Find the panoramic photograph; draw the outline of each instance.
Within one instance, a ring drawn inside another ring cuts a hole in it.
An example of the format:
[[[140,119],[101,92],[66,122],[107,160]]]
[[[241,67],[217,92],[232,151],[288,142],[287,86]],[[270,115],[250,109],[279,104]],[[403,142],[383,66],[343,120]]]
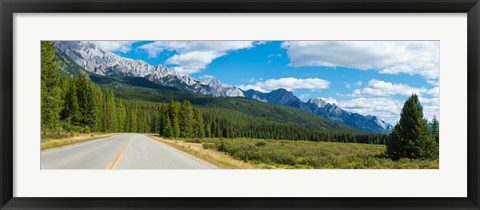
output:
[[[103,40],[74,41],[52,40],[41,42],[41,116],[40,169],[87,169],[114,170],[137,169],[439,169],[440,75],[440,41],[303,41],[276,40],[244,41],[203,41],[189,40],[177,41],[139,40],[135,41]]]

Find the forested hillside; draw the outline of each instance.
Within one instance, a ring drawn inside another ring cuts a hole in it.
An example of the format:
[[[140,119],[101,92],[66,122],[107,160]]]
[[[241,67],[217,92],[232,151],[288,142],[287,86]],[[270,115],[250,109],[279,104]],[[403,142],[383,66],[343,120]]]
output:
[[[102,76],[88,73],[66,56],[54,49],[53,44],[42,41],[42,137],[63,135],[61,133],[88,132],[125,132],[158,133],[163,136],[168,137],[200,138],[207,137],[233,138],[238,137],[299,140],[375,143],[384,143],[387,135],[363,133],[343,124],[330,121],[294,108],[266,103],[244,98],[211,97],[184,93],[172,88],[165,87],[142,78],[122,78]],[[58,113],[58,117],[46,119],[45,108],[50,113]],[[49,95],[56,95],[58,100],[44,103]],[[55,53],[53,57],[43,56],[50,53]],[[43,77],[45,73],[51,75]]]

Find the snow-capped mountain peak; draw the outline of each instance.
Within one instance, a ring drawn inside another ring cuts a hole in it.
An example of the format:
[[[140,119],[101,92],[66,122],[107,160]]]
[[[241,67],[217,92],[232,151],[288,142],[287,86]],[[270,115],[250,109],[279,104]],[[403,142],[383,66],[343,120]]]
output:
[[[320,108],[322,108],[326,105],[330,103],[328,103],[322,99],[321,98],[317,98],[315,99],[310,99],[306,102],[309,103],[311,103],[316,105]]]
[[[221,83],[219,79],[211,79],[200,81],[188,75],[178,73],[164,65],[153,66],[144,61],[125,58],[109,51],[103,49],[91,42],[85,41],[57,41],[55,44],[57,48],[86,70],[90,72],[102,75],[125,77],[142,77],[164,86],[173,87],[185,92],[215,96],[240,97],[252,98],[260,101],[289,106],[301,109],[331,120],[343,123],[364,131],[371,132],[389,132],[393,126],[376,117],[368,115],[364,116],[356,113],[352,113],[344,110],[333,103],[329,103],[325,100],[321,98],[311,99],[307,102],[303,102],[290,91],[282,88],[265,93],[254,90],[243,91],[235,86]]]
[[[254,90],[250,90],[244,91],[245,97],[255,99],[260,101],[289,106],[301,109],[330,120],[346,124],[363,131],[370,132],[390,132],[392,126],[376,117],[367,115],[365,116],[347,111],[338,106],[334,103],[329,103],[323,98],[310,99],[306,102],[303,102],[290,91],[283,89],[277,89],[268,93],[264,93]]]
[[[223,85],[217,80],[212,80],[206,84],[205,81],[199,81],[188,75],[178,73],[164,65],[153,66],[144,61],[125,58],[103,49],[91,42],[85,41],[57,41],[55,44],[57,48],[86,70],[96,74],[126,77],[143,77],[165,86],[174,87],[183,91],[208,95],[219,96],[230,96],[232,97],[243,96],[243,93],[240,89],[230,85]]]

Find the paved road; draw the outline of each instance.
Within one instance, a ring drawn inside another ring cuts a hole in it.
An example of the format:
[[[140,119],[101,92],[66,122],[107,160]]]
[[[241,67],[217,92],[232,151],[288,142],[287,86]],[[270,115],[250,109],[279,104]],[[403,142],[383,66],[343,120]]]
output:
[[[41,152],[41,169],[137,169],[210,169],[217,167],[193,157],[167,145],[152,139],[142,134],[123,134],[110,137],[53,149],[46,150]]]

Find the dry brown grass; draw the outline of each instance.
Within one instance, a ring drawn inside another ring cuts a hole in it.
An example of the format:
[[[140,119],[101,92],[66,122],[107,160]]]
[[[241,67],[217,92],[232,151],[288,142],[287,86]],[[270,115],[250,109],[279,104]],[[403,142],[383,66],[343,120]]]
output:
[[[92,133],[90,134],[76,134],[75,136],[58,139],[43,139],[41,145],[41,150],[43,150],[64,146],[79,143],[85,142],[101,138],[109,137],[117,134],[113,133],[107,133],[109,134],[101,133]]]
[[[220,168],[229,169],[250,169],[257,168],[253,165],[240,160],[237,160],[230,156],[218,151],[212,150],[204,149],[201,143],[192,143],[186,142],[179,140],[166,139],[155,135],[147,135],[151,138],[169,145],[182,151],[213,164]]]

